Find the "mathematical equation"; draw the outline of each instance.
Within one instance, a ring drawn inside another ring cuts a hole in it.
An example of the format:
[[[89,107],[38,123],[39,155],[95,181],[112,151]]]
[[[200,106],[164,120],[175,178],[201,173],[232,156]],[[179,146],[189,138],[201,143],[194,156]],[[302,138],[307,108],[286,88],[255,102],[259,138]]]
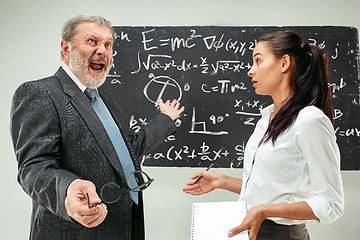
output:
[[[235,53],[239,53],[243,56],[247,50],[253,50],[256,44],[256,39],[250,42],[233,39],[222,34],[220,36],[214,35],[209,35],[205,36],[202,34],[198,34],[197,29],[189,29],[189,31],[184,32],[185,37],[176,37],[178,36],[160,38],[155,28],[154,28],[140,32],[142,36],[141,42],[144,50],[149,51],[167,47],[171,49],[172,52],[182,48],[191,49],[198,46],[200,44],[208,50],[212,50],[216,52],[221,49],[224,49],[229,52]],[[122,31],[118,34],[116,34],[116,39],[120,39],[122,41],[126,41],[130,42],[132,41],[128,34],[124,31]]]
[[[244,158],[245,147],[245,143],[237,145],[232,149],[227,149],[223,147],[219,147],[212,149],[206,142],[202,142],[202,144],[197,148],[190,147],[185,145],[180,147],[172,146],[169,147],[166,152],[157,152],[145,155],[142,158],[142,162],[152,159],[153,160],[179,161],[185,161],[191,164],[192,163],[197,162],[199,166],[204,161],[214,162],[222,160],[226,157],[232,165],[229,167],[242,167],[243,162]],[[235,159],[229,159],[229,156],[235,156]]]
[[[130,74],[135,74],[142,70],[142,68],[147,71],[161,70],[166,71],[171,70],[175,70],[184,72],[192,70],[199,70],[203,74],[217,75],[220,70],[222,73],[229,72],[233,72],[235,73],[243,71],[248,71],[251,67],[251,63],[237,60],[218,60],[214,63],[209,63],[207,57],[200,57],[196,63],[185,60],[180,60],[180,62],[176,62],[171,55],[162,55],[148,54],[144,57],[144,61],[140,56],[140,52],[138,52],[138,68]]]
[[[234,119],[229,118],[235,117],[237,122],[249,126],[254,126],[261,116],[260,111],[263,107],[263,105],[259,105],[259,101],[247,101],[241,106],[242,100],[235,99],[235,111],[230,113],[218,114],[213,114],[209,113],[207,117],[202,117],[207,114],[202,111],[200,119],[196,114],[196,108],[194,107],[192,108],[192,112],[190,116],[186,112],[183,116],[184,119],[190,117],[191,121],[188,131],[189,134],[216,135],[214,136],[223,135],[227,135],[233,126],[227,123],[229,122],[234,122]],[[132,114],[129,121],[129,127],[135,132],[139,132],[142,127],[147,125],[149,122],[148,118],[140,117],[137,118]],[[212,127],[218,125],[222,125],[224,130],[217,131],[211,130],[211,126]],[[182,123],[177,126],[180,127]],[[243,110],[246,108],[248,111]],[[231,119],[228,122],[227,119]]]

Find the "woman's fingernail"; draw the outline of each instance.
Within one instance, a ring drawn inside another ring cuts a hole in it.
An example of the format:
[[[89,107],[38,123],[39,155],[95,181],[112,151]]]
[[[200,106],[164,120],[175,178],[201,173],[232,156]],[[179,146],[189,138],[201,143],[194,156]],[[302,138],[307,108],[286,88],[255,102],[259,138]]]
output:
[[[228,236],[229,237],[235,236],[234,235],[232,231],[231,231],[229,231]]]

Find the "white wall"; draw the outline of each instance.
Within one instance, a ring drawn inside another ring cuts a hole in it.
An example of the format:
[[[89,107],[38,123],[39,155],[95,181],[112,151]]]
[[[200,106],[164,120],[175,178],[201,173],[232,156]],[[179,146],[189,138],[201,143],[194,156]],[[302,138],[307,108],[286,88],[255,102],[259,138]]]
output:
[[[299,25],[330,25],[353,26],[360,29],[360,1],[356,0],[305,0],[299,1],[255,0],[184,0],[180,1],[166,0],[139,1],[105,0],[100,1],[86,0],[66,0],[60,1],[40,0],[23,1],[15,0],[7,1],[1,0],[0,9],[0,77],[2,85],[0,127],[1,136],[0,143],[2,157],[0,170],[1,196],[0,239],[28,239],[31,208],[31,200],[22,190],[16,181],[17,167],[9,133],[9,119],[10,103],[13,92],[22,82],[40,78],[53,74],[59,66],[60,33],[63,23],[69,18],[79,13],[93,13],[101,15],[110,20],[115,25],[139,26],[144,25],[213,25],[236,26],[276,26]],[[147,240],[161,240],[165,239],[178,240],[189,239],[191,211],[191,203],[197,201],[216,201],[237,199],[236,195],[219,190],[206,196],[194,197],[183,194],[181,190],[185,183],[194,172],[201,169],[183,168],[152,168],[146,167],[145,170],[156,179],[150,189],[145,192],[145,207]],[[344,216],[332,225],[309,224],[309,229],[312,239],[321,239],[332,240],[343,239],[352,240],[359,239],[360,233],[359,219],[360,213],[359,201],[360,195],[360,172],[343,172],[346,203]],[[241,177],[243,170],[217,169],[221,172]]]

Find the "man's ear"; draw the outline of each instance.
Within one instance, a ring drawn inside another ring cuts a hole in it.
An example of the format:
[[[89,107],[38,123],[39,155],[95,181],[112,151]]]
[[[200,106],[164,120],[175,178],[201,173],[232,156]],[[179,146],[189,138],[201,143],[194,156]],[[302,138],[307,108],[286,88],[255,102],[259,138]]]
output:
[[[287,54],[286,54],[282,57],[281,62],[281,70],[283,73],[289,70],[292,64],[291,57]]]
[[[71,48],[68,42],[67,42],[63,40],[61,42],[61,51],[63,55],[64,58],[63,59],[65,64],[68,65],[69,65],[70,53],[70,48]]]

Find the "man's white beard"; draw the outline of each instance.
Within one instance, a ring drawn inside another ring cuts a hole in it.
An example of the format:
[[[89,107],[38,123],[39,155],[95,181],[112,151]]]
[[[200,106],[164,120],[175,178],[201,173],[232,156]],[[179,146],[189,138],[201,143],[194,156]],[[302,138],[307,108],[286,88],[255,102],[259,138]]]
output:
[[[90,66],[89,61],[86,61],[84,57],[76,48],[77,47],[71,47],[70,57],[69,62],[69,66],[70,68],[73,72],[84,85],[89,88],[97,88],[101,86],[105,81],[108,73],[111,67],[111,64],[107,63],[107,69],[105,69],[104,73],[100,75],[99,74],[95,75],[91,75],[90,70],[89,72]],[[90,58],[99,58],[98,56],[94,55]],[[104,58],[99,57],[103,60]]]

